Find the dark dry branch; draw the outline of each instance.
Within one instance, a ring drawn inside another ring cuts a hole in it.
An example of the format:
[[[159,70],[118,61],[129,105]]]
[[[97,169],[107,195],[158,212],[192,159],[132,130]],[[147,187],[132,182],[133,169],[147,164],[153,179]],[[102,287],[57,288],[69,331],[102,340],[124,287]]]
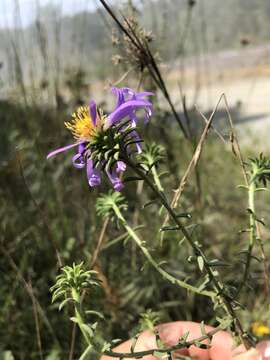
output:
[[[124,24],[120,21],[115,13],[105,0],[99,0],[107,12],[117,25],[120,30],[131,42],[140,55],[142,69],[146,67],[150,75],[153,79],[158,88],[159,88],[167,101],[174,116],[184,136],[188,138],[187,132],[183,125],[182,121],[174,106],[161,73],[154,57],[147,43],[145,42],[143,43],[134,30],[129,21],[123,14]]]

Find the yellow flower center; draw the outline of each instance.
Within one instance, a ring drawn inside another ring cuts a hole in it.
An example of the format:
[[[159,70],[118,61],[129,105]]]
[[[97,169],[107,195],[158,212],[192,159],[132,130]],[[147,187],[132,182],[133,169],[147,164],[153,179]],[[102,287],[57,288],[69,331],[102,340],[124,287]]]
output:
[[[259,336],[269,335],[270,333],[270,328],[262,323],[260,322],[256,322],[252,324],[252,331],[254,335]]]
[[[66,128],[70,130],[76,140],[85,141],[91,141],[96,134],[101,130],[104,123],[104,115],[100,117],[97,112],[96,126],[93,124],[88,106],[80,106],[76,112],[71,115],[73,119],[69,122],[65,122]]]

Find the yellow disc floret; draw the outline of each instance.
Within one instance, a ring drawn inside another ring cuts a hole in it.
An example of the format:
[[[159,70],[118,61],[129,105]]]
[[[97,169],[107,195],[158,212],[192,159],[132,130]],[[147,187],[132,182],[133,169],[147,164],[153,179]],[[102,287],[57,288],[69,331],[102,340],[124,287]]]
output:
[[[265,336],[270,334],[270,328],[262,323],[260,322],[254,322],[252,325],[252,330],[253,334],[259,337]]]
[[[104,122],[104,117],[97,114],[96,125],[94,125],[90,114],[89,107],[85,106],[81,106],[72,116],[73,119],[69,122],[65,122],[65,126],[71,131],[73,135],[76,140],[85,141],[91,141],[95,136],[101,129]]]

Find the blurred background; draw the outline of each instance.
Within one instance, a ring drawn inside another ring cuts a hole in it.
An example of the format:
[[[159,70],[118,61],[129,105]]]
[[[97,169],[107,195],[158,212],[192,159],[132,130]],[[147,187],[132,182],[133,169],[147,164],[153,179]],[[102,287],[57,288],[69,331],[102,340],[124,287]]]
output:
[[[204,299],[171,287],[148,266],[139,252],[113,223],[105,224],[95,215],[95,202],[99,190],[89,190],[84,172],[72,168],[70,161],[72,154],[64,154],[51,161],[46,161],[46,155],[51,150],[71,142],[70,135],[63,126],[78,105],[88,103],[91,96],[108,112],[115,103],[109,88],[113,85],[155,91],[155,116],[144,131],[146,140],[164,146],[166,159],[161,168],[170,172],[163,185],[170,196],[172,188],[176,187],[192,156],[192,146],[187,145],[175,123],[167,102],[149,74],[141,67],[132,49],[98,0],[0,0],[0,270],[0,359],[77,359],[83,348],[83,342],[70,321],[71,308],[60,314],[52,303],[49,290],[59,269],[58,253],[65,264],[83,260],[99,271],[103,287],[86,298],[87,306],[104,312],[106,321],[101,323],[101,339],[126,338],[138,329],[140,314],[151,308],[160,316],[161,321],[189,319],[215,324],[211,305]],[[245,158],[261,151],[269,153],[270,107],[270,0],[132,0],[108,2],[120,18],[127,17],[150,48],[162,74],[174,106],[180,117],[191,124],[193,146],[197,140],[204,123],[196,110],[196,106],[208,117],[222,93],[226,95]],[[247,237],[238,233],[247,223],[245,195],[235,187],[243,181],[241,171],[232,153],[229,141],[225,146],[216,136],[210,135],[200,164],[183,197],[181,208],[192,213],[194,222],[200,223],[196,235],[205,239],[209,254],[231,261],[240,250],[246,247]],[[198,276],[196,266],[182,261],[190,255],[189,250],[179,246],[177,237],[173,234],[160,245],[159,225],[163,218],[155,209],[142,211],[141,206],[147,198],[147,190],[133,184],[126,186],[124,193],[130,204],[128,216],[133,226],[142,225],[141,233],[158,260],[168,260],[168,270],[182,278],[196,283]],[[254,318],[269,323],[265,267],[254,261],[253,266],[255,284],[251,296],[247,298],[245,289],[243,293],[246,307],[242,314],[246,326],[251,328]],[[229,139],[228,117],[223,101],[216,112],[215,125],[225,139]],[[236,261],[224,275],[227,282],[232,283],[239,281],[241,261]],[[258,208],[261,216],[269,216],[269,198],[265,195],[259,201]],[[267,255],[269,237],[267,226],[263,231]],[[101,249],[95,250],[105,225]],[[110,187],[105,182],[101,189],[105,191]]]

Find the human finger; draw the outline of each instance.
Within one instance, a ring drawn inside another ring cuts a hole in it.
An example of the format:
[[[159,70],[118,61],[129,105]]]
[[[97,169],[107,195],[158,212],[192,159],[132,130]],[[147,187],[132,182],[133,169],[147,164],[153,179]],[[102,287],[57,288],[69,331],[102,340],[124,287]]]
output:
[[[227,333],[223,331],[219,331],[212,338],[210,349],[200,349],[192,345],[189,349],[182,349],[177,351],[177,354],[188,355],[196,357],[200,360],[216,360],[224,359],[231,360],[235,354],[245,351],[244,347],[241,347],[234,349],[232,337]],[[189,341],[202,337],[201,330],[199,323],[177,321],[179,322],[173,322],[160,325],[157,328],[161,340],[168,346],[176,345],[181,337],[188,332],[188,336],[187,340]],[[134,351],[141,351],[150,350],[157,347],[155,335],[149,331],[144,331],[138,338]],[[130,352],[132,341],[128,340],[114,349],[115,352],[127,353]],[[153,355],[148,355],[143,358],[145,360],[156,360],[157,358]],[[214,328],[205,325],[205,330],[208,332],[213,330]],[[100,360],[112,360],[112,357],[104,356]],[[207,339],[205,343],[209,342]]]

